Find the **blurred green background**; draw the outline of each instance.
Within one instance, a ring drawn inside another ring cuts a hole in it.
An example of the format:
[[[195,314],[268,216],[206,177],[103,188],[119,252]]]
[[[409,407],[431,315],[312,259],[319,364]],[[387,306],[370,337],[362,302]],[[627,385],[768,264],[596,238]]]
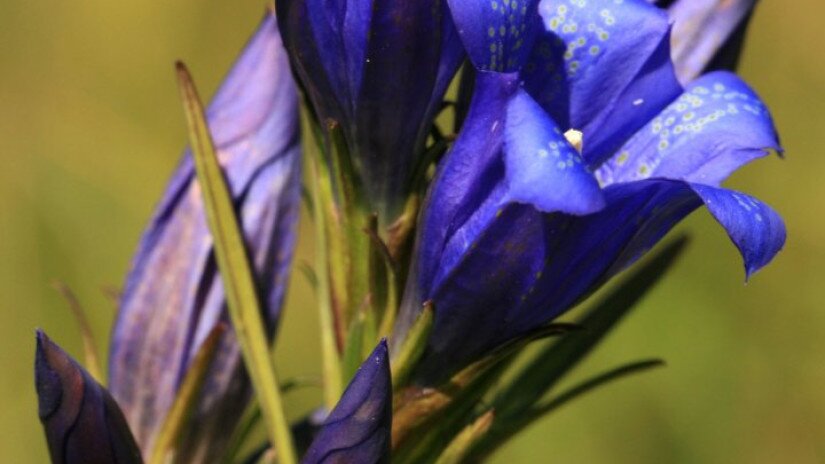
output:
[[[674,271],[576,374],[580,376],[638,357],[661,356],[668,360],[668,368],[621,382],[560,411],[532,428],[495,457],[495,462],[825,463],[825,313],[820,302],[825,296],[825,185],[820,180],[825,168],[822,104],[825,96],[825,59],[819,35],[822,2],[765,0],[757,11],[740,71],[771,106],[787,151],[787,160],[767,159],[741,170],[728,185],[752,193],[776,207],[785,218],[790,235],[786,247],[773,264],[744,285],[740,258],[721,230],[701,211],[679,227],[695,237],[690,251]],[[49,284],[57,278],[70,284],[92,315],[93,330],[102,344],[107,338],[115,307],[102,289],[120,286],[140,232],[176,162],[186,136],[171,64],[182,57],[190,66],[204,95],[210,95],[263,12],[263,2],[249,1],[36,2],[0,1],[0,341],[0,462],[46,463],[46,447],[37,419],[32,370],[35,327],[41,327],[78,357],[82,351],[74,320]],[[295,277],[277,352],[283,377],[315,373],[318,357],[314,304],[305,280]],[[289,414],[302,414],[320,397],[317,390],[289,394]],[[311,243],[302,236],[298,260],[311,257]]]

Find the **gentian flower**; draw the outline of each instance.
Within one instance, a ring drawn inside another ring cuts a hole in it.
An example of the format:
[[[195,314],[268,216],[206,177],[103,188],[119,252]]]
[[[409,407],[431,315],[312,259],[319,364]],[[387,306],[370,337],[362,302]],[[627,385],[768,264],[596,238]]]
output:
[[[433,121],[442,103],[443,96],[463,57],[462,49],[444,2],[437,0],[412,1],[398,0],[377,1],[367,0],[338,1],[304,0],[286,0],[277,2],[279,18],[294,69],[314,109],[320,123],[337,122],[343,131],[358,176],[373,210],[378,212],[380,224],[389,225],[400,214],[412,188],[414,172],[421,167],[423,150]]]
[[[360,367],[335,407],[325,421],[302,461],[303,464],[340,463],[369,463],[389,462],[391,438],[392,389],[386,340],[382,340]]]
[[[538,8],[545,29],[527,52],[530,23],[531,4],[493,2],[496,9],[479,0],[452,0],[450,6],[468,52],[479,72],[471,108],[457,141],[440,165],[422,214],[413,282],[408,286],[398,328],[402,333],[425,300],[435,307],[434,327],[416,375],[417,384],[435,384],[490,349],[525,334],[555,318],[640,257],[685,216],[703,204],[728,233],[744,258],[747,276],[768,263],[784,244],[785,232],[781,218],[766,205],[747,195],[719,187],[721,182],[739,166],[780,148],[769,112],[750,88],[734,75],[724,72],[707,74],[681,90],[669,59],[669,29],[666,14],[642,0],[542,1]],[[515,5],[529,9],[522,22],[512,14],[492,14]],[[473,24],[479,8],[487,11]],[[513,41],[510,31],[523,31]]]
[[[212,244],[190,154],[186,152],[143,237],[128,276],[113,334],[109,367],[111,392],[121,405],[143,451],[151,450],[158,432],[193,357],[208,334],[218,324],[228,321],[222,285],[214,260]],[[274,333],[284,296],[293,249],[300,202],[300,158],[297,93],[273,14],[266,15],[207,109],[207,120],[236,205],[257,275],[269,334]],[[227,431],[236,422],[251,394],[235,336],[229,331],[222,338],[192,420],[177,455],[187,462],[215,459],[228,439]]]
[[[733,69],[737,64],[747,26],[757,0],[658,0],[657,4],[666,8],[673,24],[672,53],[677,75],[683,83],[687,83],[706,71],[724,69]]]
[[[38,414],[43,424],[52,463],[79,464],[137,464],[142,462],[140,454],[121,410],[107,391],[84,369],[42,332],[38,330],[36,335],[35,382],[38,398]]]

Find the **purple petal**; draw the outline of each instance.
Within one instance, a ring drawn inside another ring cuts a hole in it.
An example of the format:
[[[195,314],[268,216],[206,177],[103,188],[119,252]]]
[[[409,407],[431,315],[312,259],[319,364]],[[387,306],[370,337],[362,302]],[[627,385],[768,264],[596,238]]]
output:
[[[532,47],[535,36],[539,28],[536,12],[537,0],[448,0],[453,19],[472,63],[477,69],[500,72],[517,72],[525,63]]]
[[[218,322],[225,319],[223,290],[212,255],[212,245],[190,156],[187,151],[143,237],[126,283],[112,340],[109,374],[112,393],[119,401],[142,449],[149,450],[190,362],[205,337]],[[274,17],[268,13],[225,80],[206,112],[221,163],[240,214],[241,222],[258,277],[270,334],[274,331],[280,311],[294,243],[300,191],[300,155],[296,91]],[[209,374],[207,385],[195,412],[195,426],[183,440],[181,455],[195,460],[217,455],[227,439],[226,431],[238,417],[251,394],[233,334],[227,333]]]
[[[772,151],[781,151],[777,134],[768,110],[755,93],[739,78],[729,72],[716,72],[704,76],[690,84],[684,94],[644,127],[596,172],[603,185],[655,177],[678,179],[710,185],[717,185],[741,166]]]
[[[598,185],[582,163],[579,156],[551,120],[529,95],[515,86],[515,76],[507,74],[480,72],[472,105],[461,133],[452,150],[443,161],[426,203],[419,248],[419,276],[426,294],[444,278],[505,206],[512,203],[528,204],[541,211],[586,214],[600,209],[604,204]]]
[[[672,47],[672,54],[678,77],[684,83],[688,83],[710,68],[714,68],[714,64],[720,64],[719,68],[732,69],[737,61],[745,28],[755,5],[757,0],[677,0],[668,7],[668,14],[674,24]]]
[[[538,104],[524,90],[519,90],[508,104],[505,131],[505,179],[509,201],[533,205],[537,210],[545,212],[563,212],[578,215],[588,214],[600,210],[605,204],[598,185],[593,176],[582,163],[581,155],[567,142],[561,131]]]
[[[725,189],[698,184],[692,184],[692,188],[702,199],[715,219],[723,226],[743,257],[747,278],[769,263],[784,245],[786,234],[785,226],[780,216],[773,210],[763,203],[747,195]]]
[[[665,13],[641,0],[626,0],[620,3],[609,0],[591,0],[587,2],[543,0],[538,7],[547,31],[538,38],[529,62],[523,72],[526,89],[564,130],[574,128],[584,133],[584,157],[590,166],[597,166],[626,140],[681,92],[669,59],[669,25]]]
[[[303,464],[362,463],[367,464],[389,462],[391,438],[392,408],[392,389],[386,340],[382,340],[358,370],[337,404],[319,431],[302,461]]]
[[[40,420],[43,424],[51,459],[53,463],[82,464],[142,463],[141,456],[120,409],[106,390],[58,346],[51,341],[42,331],[38,331],[35,361],[35,385],[37,390]]]

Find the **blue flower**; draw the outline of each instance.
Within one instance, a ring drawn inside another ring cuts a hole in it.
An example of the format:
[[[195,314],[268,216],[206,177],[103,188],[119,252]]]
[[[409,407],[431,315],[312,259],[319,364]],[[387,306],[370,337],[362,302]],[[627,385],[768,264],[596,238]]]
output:
[[[642,0],[542,1],[538,8],[547,32],[536,33],[530,54],[509,43],[495,61],[505,63],[504,72],[491,72],[482,50],[499,50],[499,36],[465,31],[461,36],[479,73],[470,110],[455,145],[442,162],[425,203],[418,240],[414,282],[408,287],[398,328],[402,331],[426,300],[433,303],[436,315],[433,330],[416,375],[418,383],[435,383],[488,350],[552,320],[644,254],[687,214],[704,204],[741,251],[748,276],[769,262],[784,244],[785,230],[781,218],[766,205],[747,195],[719,187],[721,182],[739,166],[780,148],[769,113],[753,91],[727,71],[704,75],[682,90],[669,59],[669,29],[666,14]],[[450,4],[461,31],[462,16],[484,1],[455,0]],[[529,15],[521,22],[510,22],[514,15],[504,15],[507,31],[531,25]],[[495,16],[489,20],[492,28],[500,28]]]
[[[173,177],[143,237],[128,276],[113,334],[109,368],[111,392],[121,405],[143,451],[149,451],[192,359],[207,336],[217,324],[227,321],[222,284],[218,275],[200,193],[194,178],[193,161],[188,151]],[[251,257],[256,267],[269,334],[274,333],[281,307],[293,250],[300,202],[300,157],[297,92],[273,14],[267,14],[206,111],[210,128],[239,213]],[[251,394],[234,334],[228,332],[222,339],[191,422],[198,425],[188,429],[178,453],[184,461],[209,460],[219,454],[228,437],[226,431],[236,422]]]
[[[385,462],[389,462],[390,447],[391,443],[392,389],[386,340],[382,340],[358,370],[339,401],[322,426],[302,461],[303,464],[339,463],[362,463],[367,464]]]
[[[672,46],[672,54],[677,74],[682,82],[686,83],[708,70],[732,69],[736,66],[743,43],[744,34],[757,0],[659,0],[655,4],[667,7],[669,17],[674,24]]]
[[[38,414],[43,425],[52,463],[81,464],[138,464],[142,462],[140,453],[120,409],[108,392],[65,352],[38,329],[35,362],[35,382],[38,398]]]
[[[294,69],[312,104],[319,122],[336,121],[342,128],[361,183],[382,224],[389,224],[399,215],[412,188],[414,172],[421,168],[423,149],[433,121],[442,104],[442,98],[463,57],[463,51],[443,0],[408,1],[402,0],[373,1],[369,0],[285,0],[277,2],[279,18]]]

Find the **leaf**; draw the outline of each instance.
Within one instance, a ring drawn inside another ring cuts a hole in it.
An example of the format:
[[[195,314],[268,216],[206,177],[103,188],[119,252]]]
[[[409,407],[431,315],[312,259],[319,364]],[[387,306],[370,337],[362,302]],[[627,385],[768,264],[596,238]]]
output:
[[[539,419],[554,411],[568,402],[611,382],[655,368],[661,367],[665,365],[663,361],[658,359],[652,359],[629,363],[610,370],[589,379],[574,386],[560,394],[556,397],[542,404],[532,408],[502,424],[484,437],[483,441],[477,440],[473,443],[478,445],[475,449],[467,450],[464,455],[470,455],[474,459],[481,459],[502,445],[519,432]]]
[[[439,457],[435,464],[457,464],[461,462],[479,440],[482,440],[493,424],[494,418],[494,411],[490,410],[482,415],[458,434]]]
[[[225,291],[229,315],[253,386],[257,394],[272,442],[279,451],[279,459],[282,464],[291,464],[297,461],[279,390],[279,383],[270,357],[269,346],[261,313],[261,307],[247,252],[227,185],[217,157],[205,118],[203,108],[190,74],[183,63],[177,62],[176,67],[180,92],[184,107],[197,178],[203,198],[207,220],[214,244],[215,256]]]

